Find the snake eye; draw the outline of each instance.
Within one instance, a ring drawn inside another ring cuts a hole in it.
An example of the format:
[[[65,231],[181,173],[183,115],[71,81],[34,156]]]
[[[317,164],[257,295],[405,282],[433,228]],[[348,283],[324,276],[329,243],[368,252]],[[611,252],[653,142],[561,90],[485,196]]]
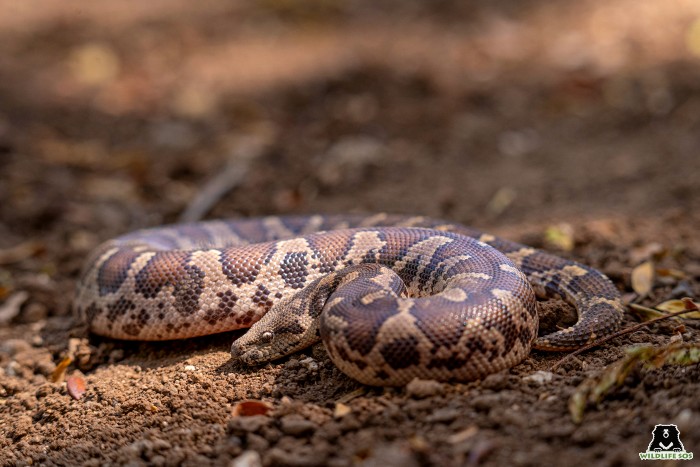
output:
[[[261,335],[261,342],[264,343],[269,343],[273,340],[274,336],[274,333],[271,331],[264,331]]]

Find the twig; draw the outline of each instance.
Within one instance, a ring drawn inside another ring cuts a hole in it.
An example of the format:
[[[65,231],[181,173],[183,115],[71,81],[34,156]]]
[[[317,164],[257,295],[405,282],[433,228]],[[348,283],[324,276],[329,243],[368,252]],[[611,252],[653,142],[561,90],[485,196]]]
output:
[[[686,307],[686,309],[646,321],[623,329],[611,335],[610,335],[586,345],[567,355],[553,365],[550,369],[552,372],[559,368],[564,362],[573,357],[613,339],[633,332],[639,329],[656,322],[668,319],[684,314],[695,311],[700,311],[700,309],[694,304],[690,298],[683,298],[682,300]],[[650,309],[646,309],[650,311],[656,312],[656,310]]]
[[[6,265],[20,262],[41,252],[45,247],[43,243],[37,240],[29,240],[7,249],[0,249],[0,265]]]
[[[206,182],[202,188],[180,216],[180,222],[192,222],[200,220],[224,195],[240,184],[248,173],[252,161],[263,153],[269,143],[263,138],[251,137],[243,140],[231,155],[224,169]]]

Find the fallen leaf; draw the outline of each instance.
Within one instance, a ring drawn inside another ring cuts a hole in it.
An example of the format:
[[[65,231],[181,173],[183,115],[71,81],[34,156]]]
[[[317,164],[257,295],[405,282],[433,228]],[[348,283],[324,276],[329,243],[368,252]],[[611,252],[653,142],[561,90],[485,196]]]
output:
[[[72,359],[70,357],[66,357],[59,363],[53,371],[50,376],[50,381],[55,383],[63,381],[67,367],[72,363]]]
[[[557,225],[548,227],[545,232],[545,241],[552,246],[564,251],[572,251],[574,247],[574,229],[570,224],[562,223]]]
[[[74,375],[67,378],[67,390],[69,394],[74,400],[80,400],[83,396],[86,390],[86,383],[83,377],[78,375]]]
[[[656,274],[661,277],[670,277],[675,279],[682,280],[687,278],[686,274],[682,271],[677,269],[669,268],[656,268]]]
[[[643,297],[649,294],[653,287],[655,272],[653,263],[650,261],[646,261],[634,268],[631,275],[631,284],[634,291],[639,295]]]
[[[661,243],[652,242],[636,248],[633,248],[629,253],[630,263],[637,264],[645,261],[654,260],[658,261],[666,255],[667,249]]]
[[[569,411],[573,421],[578,424],[582,421],[586,406],[600,403],[604,397],[614,389],[623,385],[626,378],[636,367],[640,366],[644,369],[655,369],[667,364],[672,365],[685,366],[700,363],[700,345],[674,343],[664,347],[640,346],[629,349],[626,356],[609,366],[597,377],[588,379],[580,384],[568,402]]]
[[[333,415],[335,419],[341,418],[350,413],[352,410],[348,405],[341,403],[336,403]]]
[[[29,240],[7,249],[0,249],[0,264],[5,265],[19,262],[25,259],[36,255],[44,251],[45,246],[42,242],[35,240]]]
[[[669,300],[657,305],[654,308],[658,310],[670,313],[674,313],[688,309],[692,309],[694,308],[689,308],[684,300]],[[700,319],[700,312],[696,311],[691,311],[680,316],[683,318]],[[696,307],[700,307],[698,304],[695,304],[691,301],[689,302]]]
[[[85,85],[103,85],[115,79],[120,70],[120,61],[113,49],[107,45],[95,43],[88,43],[73,50],[70,56],[69,61],[70,68],[75,79]]]
[[[237,403],[234,407],[232,413],[233,416],[239,416],[243,417],[259,415],[265,415],[273,408],[267,403],[262,401],[254,400],[247,400]]]
[[[516,191],[510,187],[501,187],[494,195],[486,207],[487,211],[496,216],[497,216],[504,212],[513,202],[516,199],[517,195]]]

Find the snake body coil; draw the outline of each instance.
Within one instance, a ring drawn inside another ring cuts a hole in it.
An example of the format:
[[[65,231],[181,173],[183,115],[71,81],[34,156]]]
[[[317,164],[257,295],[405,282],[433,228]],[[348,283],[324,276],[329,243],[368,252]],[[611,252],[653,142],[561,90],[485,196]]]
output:
[[[402,385],[416,377],[443,380],[472,380],[514,365],[527,356],[531,346],[545,350],[571,350],[617,330],[624,312],[618,291],[604,275],[592,268],[459,225],[422,217],[379,215],[371,216],[272,217],[246,220],[204,222],[138,231],[104,243],[90,257],[78,283],[75,307],[94,333],[120,339],[165,340],[198,336],[254,326],[232,345],[232,356],[250,364],[262,363],[306,347],[322,338],[334,363],[349,376],[371,385]],[[537,338],[537,296],[559,296],[575,306],[580,319],[574,326]]]

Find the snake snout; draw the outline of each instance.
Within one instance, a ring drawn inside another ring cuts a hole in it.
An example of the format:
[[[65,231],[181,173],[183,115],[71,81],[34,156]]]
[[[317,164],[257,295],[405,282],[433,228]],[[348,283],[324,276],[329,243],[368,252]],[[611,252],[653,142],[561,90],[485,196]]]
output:
[[[238,344],[237,342],[233,342],[232,346],[231,347],[231,354],[232,358],[236,359],[240,358],[244,351],[243,347]]]
[[[239,344],[238,342],[234,342],[231,348],[231,352],[232,358],[240,361],[247,365],[255,365],[260,363],[264,354],[260,350],[256,349],[252,349],[244,345]]]

